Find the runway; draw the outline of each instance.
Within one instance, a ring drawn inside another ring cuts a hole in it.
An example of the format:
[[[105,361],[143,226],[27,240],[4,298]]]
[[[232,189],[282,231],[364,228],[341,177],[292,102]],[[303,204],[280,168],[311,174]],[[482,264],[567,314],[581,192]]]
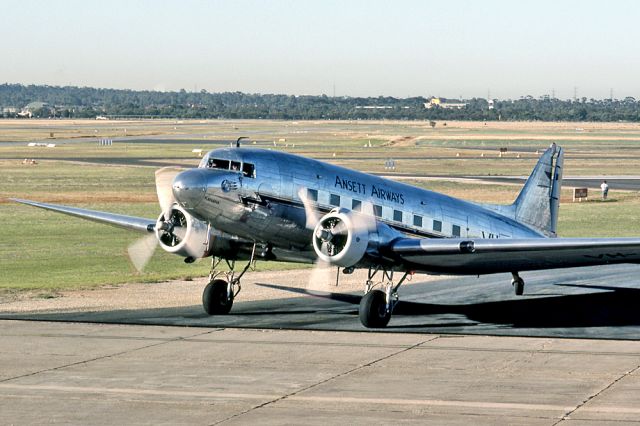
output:
[[[431,333],[583,338],[640,340],[640,282],[638,265],[614,265],[522,273],[526,283],[525,296],[514,296],[509,274],[500,274],[477,277],[453,277],[435,281],[421,282],[419,276],[400,289],[400,301],[396,306],[389,326],[381,331],[385,333]],[[237,297],[230,316],[207,316],[200,305],[158,308],[132,309],[68,309],[14,313],[8,312],[0,313],[0,319],[7,319],[177,326],[342,331],[373,331],[363,328],[358,318],[358,306],[362,292],[341,292],[339,287],[330,291],[320,291],[282,285],[277,282],[265,283],[244,283],[245,291],[251,291],[252,286],[266,286],[280,290],[281,297],[265,300],[243,301],[243,292]],[[149,288],[149,298],[153,299],[153,289]]]
[[[640,176],[601,176],[597,177],[591,176],[569,176],[563,178],[563,187],[586,187],[600,191],[600,186],[603,180],[607,180],[610,187],[617,190],[640,191]],[[526,181],[526,177],[518,177],[507,176],[503,177],[465,177],[461,179],[478,179],[486,182],[507,183],[522,185]],[[599,192],[596,192],[595,199],[600,196]]]

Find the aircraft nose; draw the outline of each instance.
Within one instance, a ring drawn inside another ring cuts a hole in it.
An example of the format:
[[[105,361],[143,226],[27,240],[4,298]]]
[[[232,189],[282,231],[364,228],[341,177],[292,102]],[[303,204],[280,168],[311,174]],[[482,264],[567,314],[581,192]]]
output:
[[[187,170],[176,175],[172,185],[173,195],[179,204],[186,208],[195,208],[203,199],[207,188],[205,176],[201,170],[193,169],[195,170]]]

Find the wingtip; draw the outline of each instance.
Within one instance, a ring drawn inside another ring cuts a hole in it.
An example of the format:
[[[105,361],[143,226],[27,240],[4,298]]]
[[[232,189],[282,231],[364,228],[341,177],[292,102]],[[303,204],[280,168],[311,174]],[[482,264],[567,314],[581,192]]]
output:
[[[9,201],[12,201],[17,203],[26,204],[27,204],[34,202],[29,200],[17,198],[8,198]]]
[[[34,206],[38,206],[42,204],[38,202],[30,200],[17,198],[8,198],[9,201],[11,201],[22,204]]]

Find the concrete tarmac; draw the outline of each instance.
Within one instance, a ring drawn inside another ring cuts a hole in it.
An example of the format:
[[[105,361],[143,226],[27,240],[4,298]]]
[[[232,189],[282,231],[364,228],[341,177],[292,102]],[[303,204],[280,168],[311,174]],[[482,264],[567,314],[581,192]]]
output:
[[[229,316],[207,317],[200,306],[131,310],[108,309],[44,311],[0,314],[0,424],[319,424],[424,423],[445,424],[640,424],[640,284],[637,264],[525,273],[525,296],[514,296],[507,273],[482,277],[462,277],[414,283],[402,287],[401,300],[387,329],[376,332],[362,328],[356,314],[360,293],[320,292],[263,282],[282,290],[282,299],[242,301],[242,292]]]
[[[0,320],[0,424],[195,424],[199,425],[290,424],[515,424],[549,425],[564,424],[628,424],[640,422],[640,342],[425,334],[393,334],[287,330],[268,330],[45,322]]]

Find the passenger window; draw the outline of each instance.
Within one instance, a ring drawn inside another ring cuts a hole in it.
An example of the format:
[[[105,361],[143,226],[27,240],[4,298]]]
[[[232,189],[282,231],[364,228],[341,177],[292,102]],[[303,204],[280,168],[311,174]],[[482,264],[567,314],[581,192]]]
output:
[[[313,189],[308,189],[307,192],[307,199],[311,201],[317,202],[318,200],[318,191]]]
[[[461,229],[460,226],[456,225],[453,225],[452,228],[452,235],[458,237],[462,234],[460,234]]]
[[[382,206],[373,204],[373,211],[375,216],[378,217],[382,217]]]
[[[362,203],[360,200],[354,199],[352,201],[352,210],[355,211],[360,212],[362,208]]]
[[[441,232],[442,230],[442,222],[437,220],[433,220],[433,230],[436,231]]]
[[[393,220],[398,222],[402,222],[403,216],[402,211],[396,210],[394,210],[393,213]]]
[[[330,194],[330,203],[331,205],[339,207],[340,205],[340,196],[335,194]]]
[[[211,158],[210,157],[208,166],[211,168],[227,170],[229,170],[230,163],[229,160],[217,159]]]
[[[242,168],[243,176],[253,178],[255,178],[255,167],[253,164],[249,163],[244,163]]]
[[[422,216],[416,215],[414,215],[413,218],[413,225],[418,227],[422,227],[423,220]]]
[[[237,161],[232,161],[231,164],[231,170],[234,171],[240,171],[240,169],[241,163]]]

